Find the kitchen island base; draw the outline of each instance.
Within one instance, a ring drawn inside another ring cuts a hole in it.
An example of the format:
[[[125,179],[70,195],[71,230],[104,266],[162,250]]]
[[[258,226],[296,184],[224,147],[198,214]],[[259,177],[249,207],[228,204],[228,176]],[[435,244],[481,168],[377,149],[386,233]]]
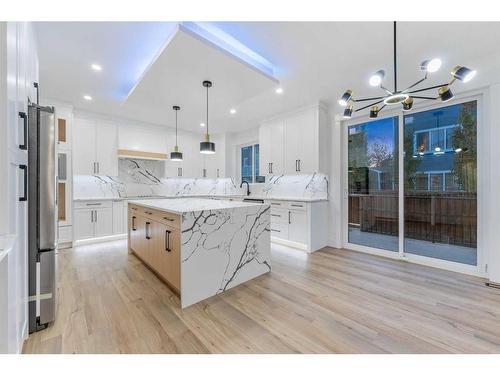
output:
[[[240,202],[221,201],[206,199],[181,198],[169,200],[130,201],[128,212],[129,217],[128,242],[129,251],[134,253],[168,285],[180,298],[183,308],[220,293],[270,271],[270,205]]]

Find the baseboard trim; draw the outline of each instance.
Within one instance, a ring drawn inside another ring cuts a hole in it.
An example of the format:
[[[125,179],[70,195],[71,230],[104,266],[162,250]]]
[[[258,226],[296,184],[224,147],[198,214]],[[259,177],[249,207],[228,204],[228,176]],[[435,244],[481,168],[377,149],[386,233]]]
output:
[[[76,247],[84,245],[94,244],[97,243],[113,241],[127,238],[127,233],[122,233],[124,234],[120,234],[109,236],[94,238],[85,239],[79,240],[74,241],[74,245],[72,246]]]
[[[307,251],[309,251],[306,244],[299,243],[283,239],[275,237],[271,237],[271,242],[295,248]]]

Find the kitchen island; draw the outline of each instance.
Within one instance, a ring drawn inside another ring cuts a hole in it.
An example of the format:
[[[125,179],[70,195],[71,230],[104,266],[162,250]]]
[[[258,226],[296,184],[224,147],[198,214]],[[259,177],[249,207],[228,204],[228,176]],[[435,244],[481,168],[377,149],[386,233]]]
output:
[[[266,204],[221,200],[194,198],[177,198],[128,201],[128,248],[163,280],[179,297],[183,308],[220,293],[270,271],[270,206]]]

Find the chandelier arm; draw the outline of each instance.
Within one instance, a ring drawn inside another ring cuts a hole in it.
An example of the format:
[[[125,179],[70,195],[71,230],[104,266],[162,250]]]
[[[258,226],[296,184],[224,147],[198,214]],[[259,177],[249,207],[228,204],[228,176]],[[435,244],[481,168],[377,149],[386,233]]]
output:
[[[393,92],[392,92],[388,89],[385,87],[381,85],[380,84],[380,88],[388,93],[388,95],[393,95]]]
[[[427,73],[423,78],[413,84],[404,90],[403,89],[402,93],[406,93],[409,90],[418,85],[424,81],[428,78],[428,77]]]
[[[421,96],[417,96],[411,95],[412,98],[418,99],[422,99],[435,100],[439,98],[440,97],[433,97]]]
[[[415,93],[429,90],[438,88],[449,85],[449,83],[445,83],[443,84],[437,85],[429,87],[416,90],[410,91],[407,93]]]
[[[382,100],[372,103],[368,105],[355,110],[354,112],[357,112],[372,106],[380,103],[383,102],[383,98]]]
[[[354,102],[360,102],[374,100],[382,99],[388,97],[386,96],[382,96],[378,97],[365,98],[359,99],[350,99]]]

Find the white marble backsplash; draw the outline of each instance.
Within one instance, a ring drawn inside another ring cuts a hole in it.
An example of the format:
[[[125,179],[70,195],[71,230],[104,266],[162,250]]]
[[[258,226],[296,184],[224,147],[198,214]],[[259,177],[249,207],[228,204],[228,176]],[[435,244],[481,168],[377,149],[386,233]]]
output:
[[[147,160],[119,159],[119,177],[103,176],[75,175],[73,180],[74,198],[79,199],[112,198],[129,198],[151,196],[179,196],[202,195],[241,195],[245,190],[240,188],[232,178],[221,178],[217,179],[203,178],[164,178],[164,162]],[[323,174],[313,174],[311,175],[282,175],[269,177],[265,183],[252,185],[250,189],[251,195],[255,197],[282,198],[328,199],[328,177]]]
[[[266,197],[318,199],[328,199],[329,182],[327,175],[316,173],[311,175],[277,175],[267,178],[265,183],[252,185],[251,191],[252,195]]]

